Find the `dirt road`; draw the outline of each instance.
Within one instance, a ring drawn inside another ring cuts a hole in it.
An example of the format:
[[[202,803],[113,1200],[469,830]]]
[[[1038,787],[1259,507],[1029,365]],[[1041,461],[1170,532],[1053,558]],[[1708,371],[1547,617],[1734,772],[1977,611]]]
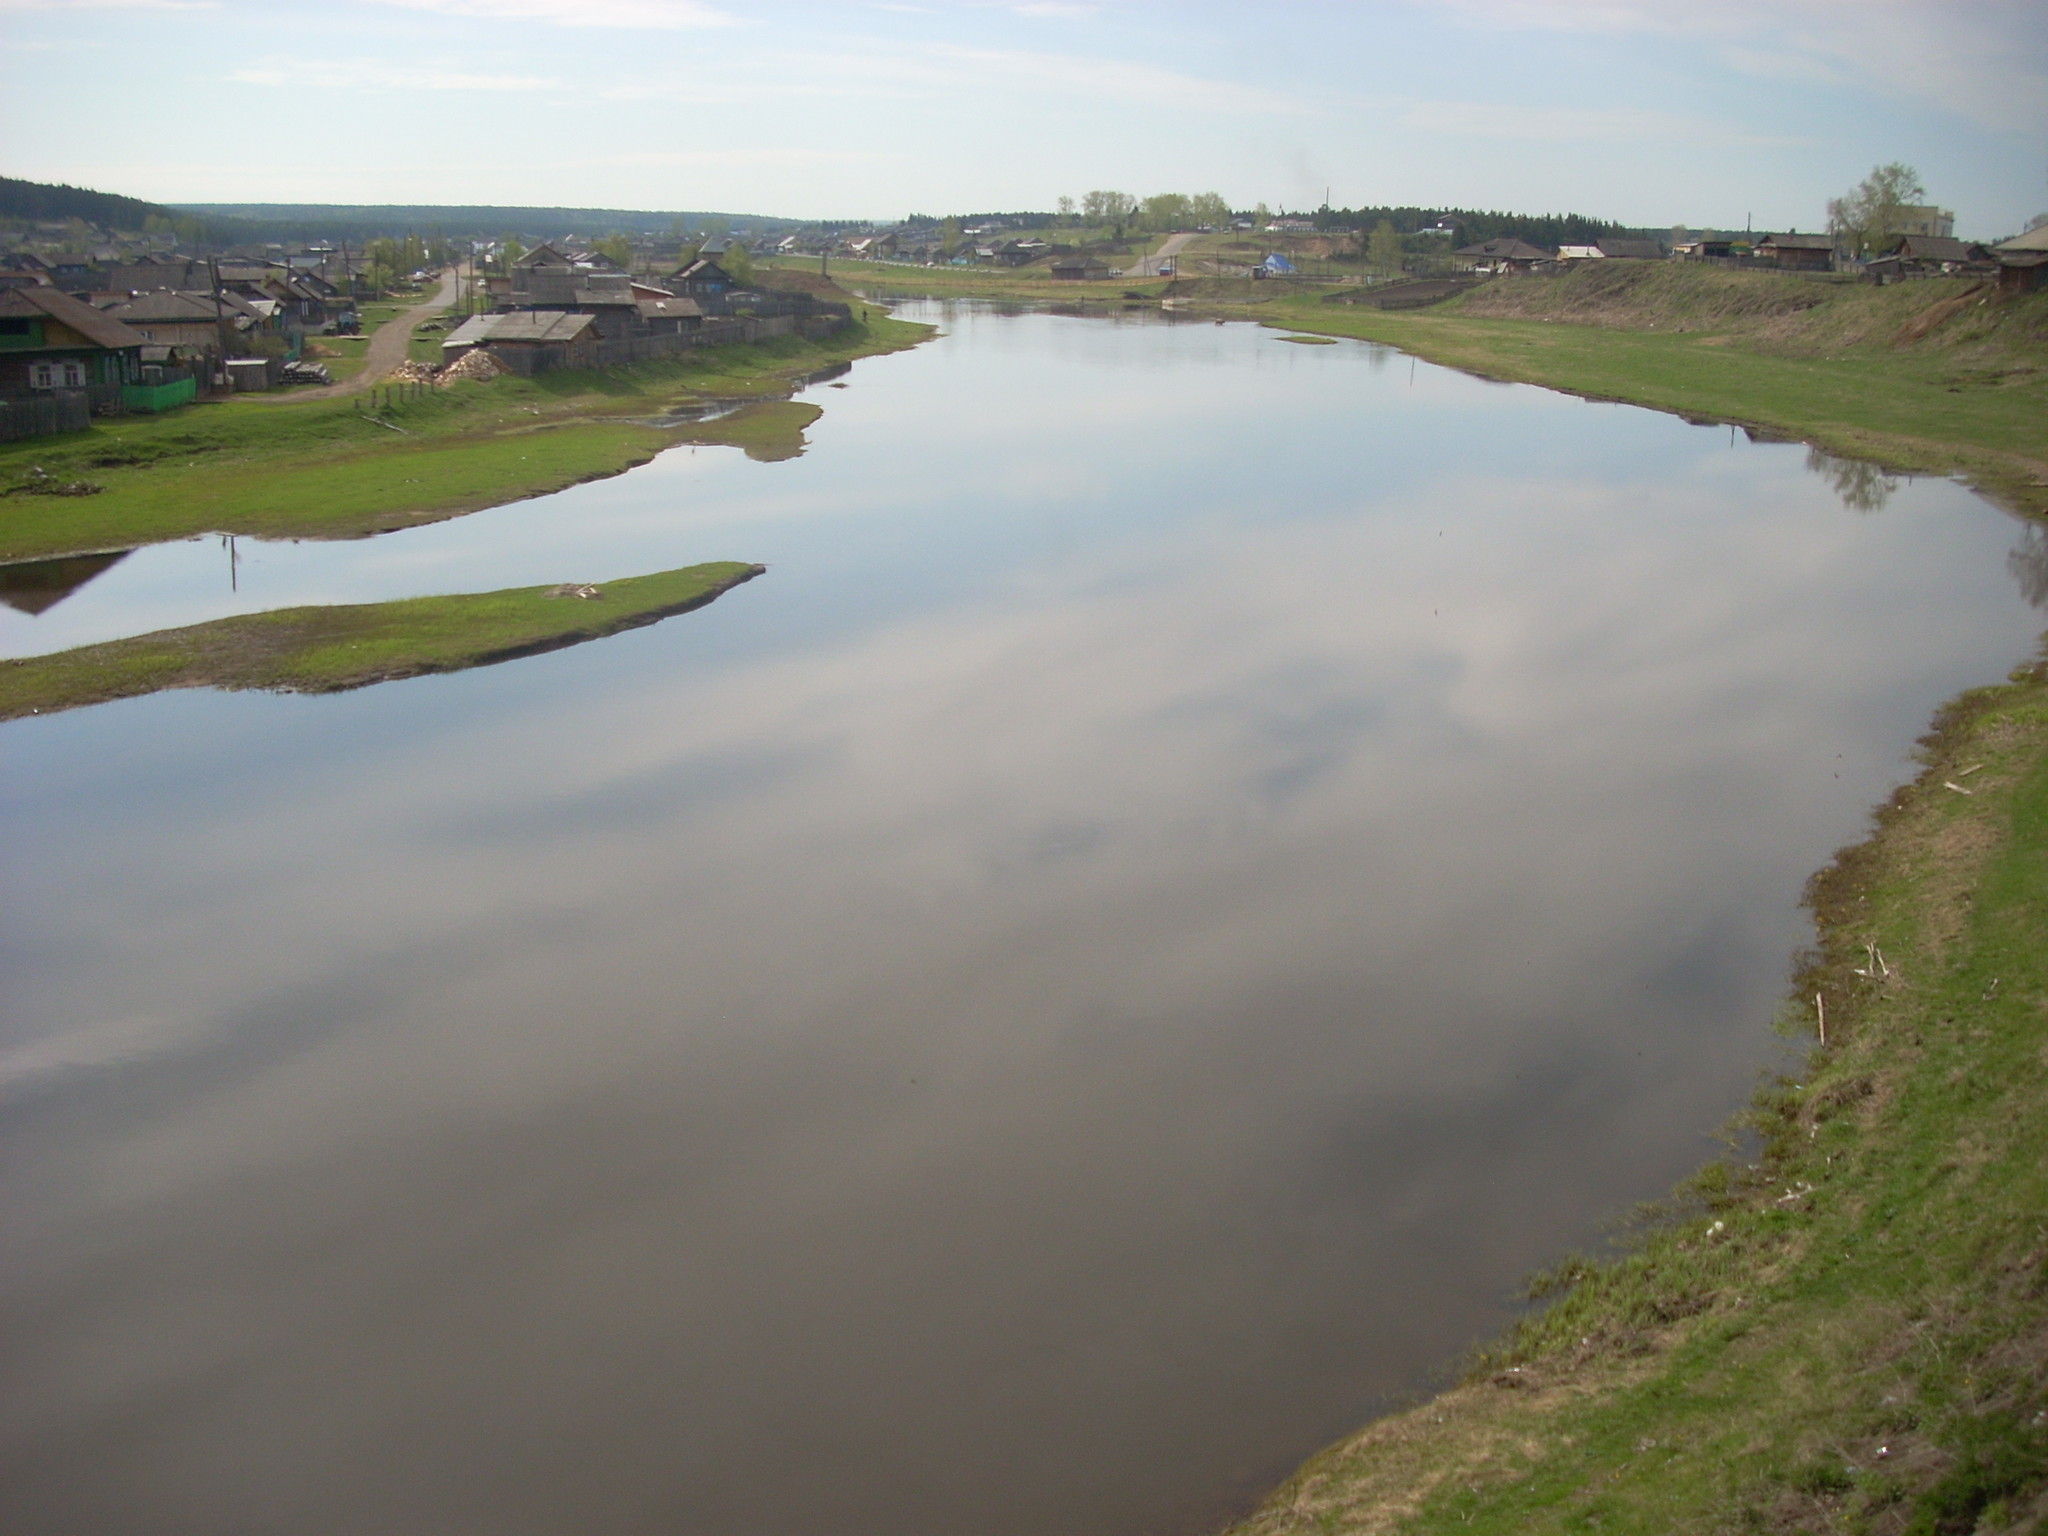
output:
[[[351,378],[333,385],[278,393],[268,398],[298,400],[340,397],[360,392],[383,380],[406,358],[413,333],[422,322],[452,307],[459,293],[459,278],[452,272],[444,276],[437,292],[425,301],[405,309],[377,329],[369,339],[363,368]]]
[[[1161,264],[1172,260],[1188,244],[1198,237],[1193,231],[1171,235],[1153,255],[1141,258],[1118,274],[1127,278],[1145,278],[1161,276]]]

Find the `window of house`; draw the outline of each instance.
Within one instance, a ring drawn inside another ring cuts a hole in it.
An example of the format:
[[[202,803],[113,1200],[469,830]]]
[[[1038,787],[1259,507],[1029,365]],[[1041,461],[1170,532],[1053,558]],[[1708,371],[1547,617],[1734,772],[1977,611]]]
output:
[[[0,337],[8,337],[25,338],[31,336],[30,319],[25,316],[0,317]]]

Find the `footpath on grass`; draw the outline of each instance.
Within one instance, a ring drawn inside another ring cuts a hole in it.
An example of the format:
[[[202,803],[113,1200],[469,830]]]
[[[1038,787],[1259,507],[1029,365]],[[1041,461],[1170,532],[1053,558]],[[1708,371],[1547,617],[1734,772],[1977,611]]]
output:
[[[468,669],[581,644],[700,607],[765,570],[759,565],[719,562],[597,584],[570,583],[370,604],[298,607],[224,619],[41,656],[0,661],[0,721],[38,715],[169,689],[197,687],[333,693],[400,678]]]
[[[0,445],[0,562],[110,551],[213,532],[273,537],[349,538],[432,522],[623,472],[680,443],[732,444],[763,460],[799,454],[818,408],[787,398],[808,379],[843,370],[853,360],[914,346],[934,331],[869,310],[866,318],[820,343],[788,338],[702,349],[675,359],[620,369],[416,386],[373,408],[361,396],[275,403],[255,397],[150,417],[116,418],[69,437]]]

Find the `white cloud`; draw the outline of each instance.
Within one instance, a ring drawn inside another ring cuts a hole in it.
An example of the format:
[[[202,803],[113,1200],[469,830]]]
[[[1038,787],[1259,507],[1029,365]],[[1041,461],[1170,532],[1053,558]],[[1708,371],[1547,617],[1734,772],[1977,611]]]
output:
[[[1738,71],[1763,78],[1806,81],[1859,80],[1904,97],[1925,101],[1991,127],[2048,126],[2048,29],[2042,23],[2038,0],[1974,0],[1966,6],[1947,0],[1720,0],[1712,6],[1680,6],[1657,0],[1416,0],[1420,4],[1458,14],[1477,25],[1502,29],[1693,38],[1722,44],[1721,56]]]
[[[0,0],[0,11],[34,11],[71,12],[91,10],[156,10],[177,11],[218,9],[218,0]]]
[[[1308,114],[1312,107],[1301,96],[1239,83],[1186,74],[1158,66],[1113,59],[934,43],[918,58],[903,55],[875,56],[861,66],[902,79],[981,89],[1010,87],[1158,106],[1245,110],[1293,116]]]
[[[270,86],[290,86],[323,89],[382,91],[526,91],[558,87],[559,81],[546,77],[473,73],[432,68],[393,66],[366,60],[347,61],[293,60],[261,63],[232,72],[227,78],[237,83]]]
[[[464,17],[541,21],[564,26],[661,30],[680,30],[722,27],[737,24],[737,18],[699,0],[375,0],[379,3]]]

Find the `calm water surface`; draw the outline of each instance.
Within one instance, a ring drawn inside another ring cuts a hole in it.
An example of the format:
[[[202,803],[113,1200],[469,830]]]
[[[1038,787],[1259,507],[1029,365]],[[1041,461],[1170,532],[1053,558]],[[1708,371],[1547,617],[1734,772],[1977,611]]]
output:
[[[1807,874],[1859,828],[1938,702],[2030,652],[2044,560],[2012,521],[1945,482],[1894,486],[1666,417],[1472,380],[1359,345],[1295,347],[1259,330],[937,310],[946,340],[857,367],[793,463],[681,449],[628,476],[451,523],[357,544],[237,545],[199,540],[13,590],[0,645],[17,655],[247,608],[611,577],[719,557],[768,561],[769,576],[660,627],[513,665],[325,698],[172,694],[6,727],[0,1315],[0,1527],[23,1536],[248,1532],[1111,1536],[1202,1530],[1506,1319],[1514,1280],[1690,1168],[1765,1063]]]

